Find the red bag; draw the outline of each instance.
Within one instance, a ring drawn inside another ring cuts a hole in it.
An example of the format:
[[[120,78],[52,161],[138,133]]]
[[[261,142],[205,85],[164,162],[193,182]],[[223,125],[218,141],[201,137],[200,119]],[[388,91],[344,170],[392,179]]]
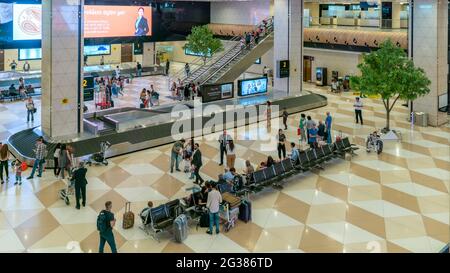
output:
[[[297,135],[299,135],[300,137],[301,133],[301,129],[299,127],[297,130]]]
[[[22,162],[20,167],[22,171],[27,171],[25,170],[29,167],[28,166],[25,162]]]

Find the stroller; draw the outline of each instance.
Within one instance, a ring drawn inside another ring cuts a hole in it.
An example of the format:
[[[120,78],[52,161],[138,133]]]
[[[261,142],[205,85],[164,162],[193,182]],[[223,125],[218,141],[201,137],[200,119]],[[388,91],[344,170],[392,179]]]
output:
[[[58,191],[58,194],[60,198],[61,199],[67,204],[65,205],[70,205],[70,196],[73,196],[75,192],[75,184],[74,180],[70,177],[69,176],[68,181],[63,181],[68,183],[67,184],[66,187]],[[76,170],[74,169],[72,169],[71,173],[74,173],[72,172]]]
[[[100,152],[98,153],[93,154],[87,161],[86,164],[90,166],[93,164],[98,165],[102,164],[106,166],[108,165],[108,162],[105,156],[105,154],[107,150],[111,145],[110,142],[106,141],[104,141],[100,143]]]
[[[375,132],[371,133],[367,138],[366,144],[366,148],[367,152],[375,151],[377,154],[381,154],[381,153],[383,149],[383,142],[380,137],[380,136],[376,130]]]

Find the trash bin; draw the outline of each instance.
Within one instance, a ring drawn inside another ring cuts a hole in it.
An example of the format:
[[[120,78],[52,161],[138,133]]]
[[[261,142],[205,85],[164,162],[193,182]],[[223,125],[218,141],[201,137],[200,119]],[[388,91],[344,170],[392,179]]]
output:
[[[423,112],[414,112],[414,124],[423,127],[427,127],[428,123],[428,117],[427,113]]]

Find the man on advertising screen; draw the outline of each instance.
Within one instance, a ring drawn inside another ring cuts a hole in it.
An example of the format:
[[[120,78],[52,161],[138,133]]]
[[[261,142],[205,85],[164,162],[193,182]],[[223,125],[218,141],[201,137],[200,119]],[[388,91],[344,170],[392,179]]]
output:
[[[141,6],[138,10],[138,17],[135,24],[135,36],[144,36],[149,32],[149,28],[147,19],[143,16],[144,14],[144,8],[142,7]]]

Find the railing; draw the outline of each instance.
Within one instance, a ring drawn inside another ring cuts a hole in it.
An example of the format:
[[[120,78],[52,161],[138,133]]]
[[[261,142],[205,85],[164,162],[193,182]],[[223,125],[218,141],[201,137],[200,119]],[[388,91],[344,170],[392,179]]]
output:
[[[236,53],[223,64],[216,70],[212,73],[207,76],[206,78],[199,82],[203,84],[204,84],[212,78],[218,73],[220,72],[222,67],[224,67],[234,60],[237,56],[241,55],[244,51],[250,50],[258,45],[268,38],[273,32],[273,20],[271,19],[267,19],[267,24],[264,30],[264,35],[261,40],[256,43],[255,39],[253,36],[252,38],[249,45],[244,47],[241,47],[239,51]],[[256,26],[261,28],[261,25]]]
[[[321,16],[323,17],[318,17],[306,16],[304,20],[303,24],[305,28],[314,27],[328,27],[333,28],[337,26],[346,27],[370,28],[391,29],[396,30],[407,29],[409,25],[408,18],[400,19],[382,19],[378,17],[335,17],[329,17]]]
[[[242,37],[241,35],[237,35],[228,40],[229,45],[226,49],[222,51],[220,55],[215,56],[214,51],[212,54],[213,57],[209,59],[205,64],[203,57],[198,57],[192,62],[190,62],[190,66],[194,65],[198,67],[194,71],[190,71],[190,75],[194,74],[199,69],[207,67],[204,73],[197,75],[199,76],[190,80],[196,82],[200,78],[212,68],[219,62],[224,59],[227,55],[238,47],[240,47],[240,44],[235,42],[239,42]],[[182,68],[169,77],[169,82],[168,86],[169,90],[173,81],[178,79],[182,79],[183,85],[188,77],[184,77],[185,70]],[[273,22],[272,18],[267,18],[259,24],[252,29],[255,30],[263,25],[263,22],[266,21],[267,23],[267,28],[270,24],[271,28],[273,26]],[[236,54],[234,54],[233,57],[234,58]],[[252,41],[253,44],[253,38]]]

